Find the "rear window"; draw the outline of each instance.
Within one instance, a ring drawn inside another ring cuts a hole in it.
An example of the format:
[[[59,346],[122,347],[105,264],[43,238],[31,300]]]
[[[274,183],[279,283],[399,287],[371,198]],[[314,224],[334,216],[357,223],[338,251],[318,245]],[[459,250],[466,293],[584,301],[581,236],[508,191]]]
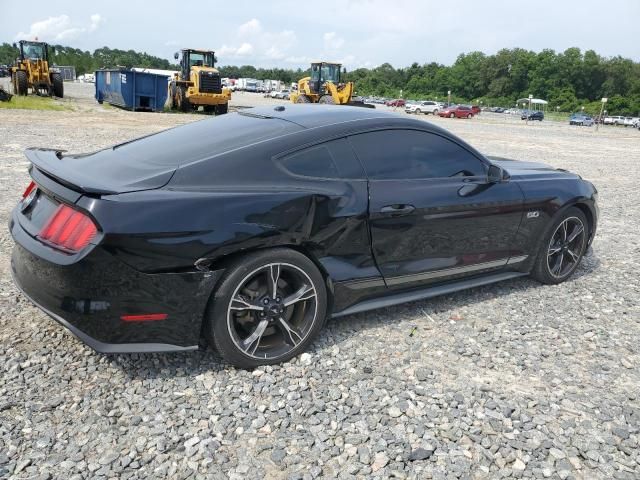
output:
[[[232,113],[219,117],[198,121],[115,146],[113,149],[124,155],[118,157],[129,161],[133,159],[151,166],[170,167],[176,167],[265,140],[301,130],[301,126],[278,119],[257,117]]]

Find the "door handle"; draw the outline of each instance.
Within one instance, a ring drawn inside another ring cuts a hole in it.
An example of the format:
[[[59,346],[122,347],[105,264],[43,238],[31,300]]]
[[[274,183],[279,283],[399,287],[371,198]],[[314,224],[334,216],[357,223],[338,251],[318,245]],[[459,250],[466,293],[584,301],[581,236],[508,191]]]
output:
[[[415,206],[408,204],[396,204],[392,205],[385,206],[381,208],[380,213],[383,214],[393,216],[399,216],[406,215],[410,213],[415,210]]]

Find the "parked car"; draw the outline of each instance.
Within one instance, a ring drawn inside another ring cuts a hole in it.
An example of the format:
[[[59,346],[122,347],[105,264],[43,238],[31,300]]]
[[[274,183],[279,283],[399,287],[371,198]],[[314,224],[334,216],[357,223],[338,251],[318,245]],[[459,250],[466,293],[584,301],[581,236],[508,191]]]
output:
[[[470,107],[461,105],[452,105],[454,106],[447,107],[437,113],[440,117],[459,118],[473,118],[473,113]]]
[[[404,107],[406,103],[407,102],[403,99],[395,99],[393,100],[389,100],[385,102],[385,105],[393,107]]]
[[[544,118],[544,113],[541,111],[523,111],[523,112],[520,119],[525,120],[534,121],[532,120],[542,121]]]
[[[481,112],[481,108],[477,105],[472,105],[471,108],[472,113],[475,115],[479,115]]]
[[[606,116],[604,119],[603,123],[609,125],[623,125],[625,117],[623,116]]]
[[[580,113],[575,113],[569,117],[569,125],[589,126],[593,126],[594,122],[593,118],[587,115]]]
[[[528,275],[547,285],[563,282],[574,273],[595,234],[598,217],[596,188],[578,175],[543,164],[486,157],[463,140],[437,126],[405,116],[358,107],[324,108],[313,105],[288,105],[284,108],[262,107],[198,121],[89,154],[73,155],[54,149],[27,149],[32,181],[12,213],[9,227],[15,243],[10,267],[16,284],[32,302],[93,348],[106,353],[197,350],[202,334],[230,364],[246,368],[285,361],[306,350],[329,317],[338,317]],[[548,292],[551,306],[558,296]]]
[[[623,124],[626,127],[634,127],[637,125],[639,118],[637,117],[625,117]]]
[[[436,115],[438,112],[440,107],[438,103],[433,101],[423,101],[406,105],[405,110],[406,113],[410,113],[421,114],[421,113],[428,114],[432,114]]]
[[[286,89],[283,89],[283,90],[275,92],[272,93],[272,98],[279,99],[289,100],[290,90]]]

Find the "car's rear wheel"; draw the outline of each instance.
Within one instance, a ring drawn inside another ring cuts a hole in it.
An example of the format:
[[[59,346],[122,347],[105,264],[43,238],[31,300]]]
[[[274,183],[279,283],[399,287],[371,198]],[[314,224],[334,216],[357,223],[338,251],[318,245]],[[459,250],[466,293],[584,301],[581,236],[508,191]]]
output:
[[[434,115],[438,115],[438,109],[436,109],[431,113]]]
[[[578,266],[587,248],[588,234],[588,222],[583,212],[575,207],[571,207],[553,222],[544,238],[536,259],[536,262],[532,271],[532,276],[539,281],[546,284],[558,284],[568,279]]]
[[[323,277],[313,262],[301,253],[288,249],[276,249],[253,253],[231,265],[214,294],[209,309],[204,333],[210,344],[214,346],[226,361],[241,368],[249,368],[286,361],[304,351],[324,325],[327,305],[327,295]]]

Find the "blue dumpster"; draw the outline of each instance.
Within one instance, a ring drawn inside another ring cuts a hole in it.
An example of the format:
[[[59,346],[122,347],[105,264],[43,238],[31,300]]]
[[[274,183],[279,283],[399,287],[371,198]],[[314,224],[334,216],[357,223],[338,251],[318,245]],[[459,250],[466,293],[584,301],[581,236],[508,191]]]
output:
[[[95,98],[100,103],[106,102],[113,105],[136,111],[162,111],[167,97],[169,76],[151,73],[138,72],[131,70],[106,69],[95,71]]]

